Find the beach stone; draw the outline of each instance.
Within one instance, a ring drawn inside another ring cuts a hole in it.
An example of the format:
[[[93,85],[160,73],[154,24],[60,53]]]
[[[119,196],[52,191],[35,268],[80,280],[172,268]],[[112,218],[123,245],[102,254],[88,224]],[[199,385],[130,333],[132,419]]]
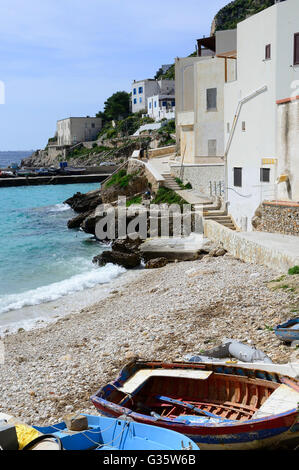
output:
[[[167,265],[168,264],[168,260],[166,258],[162,257],[158,258],[156,258],[148,261],[146,264],[145,268],[148,269],[154,269],[161,268]]]
[[[65,422],[68,430],[73,431],[83,431],[88,429],[88,422],[87,417],[83,415],[73,414],[69,414],[65,416],[64,415],[63,419]]]

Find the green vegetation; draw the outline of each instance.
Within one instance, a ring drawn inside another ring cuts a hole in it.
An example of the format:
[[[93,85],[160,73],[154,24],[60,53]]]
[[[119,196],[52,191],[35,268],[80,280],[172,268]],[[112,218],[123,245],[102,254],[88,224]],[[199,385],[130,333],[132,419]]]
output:
[[[112,125],[112,121],[105,124],[99,135],[99,138],[102,137],[105,139],[110,139],[119,137],[123,137],[133,135],[142,125],[149,124],[155,122],[152,118],[146,117],[142,117],[142,113],[134,113],[127,117],[114,122],[114,126]]]
[[[113,150],[109,147],[103,146],[99,146],[95,143],[92,148],[87,148],[83,146],[79,146],[70,151],[67,156],[67,160],[73,159],[76,158],[87,157],[94,153],[99,154],[105,152],[107,152]]]
[[[124,91],[118,91],[108,98],[104,104],[104,111],[99,113],[95,116],[103,119],[103,123],[104,125],[108,122],[115,120],[119,120],[125,118],[131,114],[130,107],[130,94]]]
[[[163,126],[158,130],[158,134],[161,136],[161,140],[159,146],[160,147],[162,147],[176,144],[176,140],[170,135],[176,132],[175,120],[173,119],[171,120],[170,120]]]
[[[234,0],[227,5],[218,12],[215,18],[216,24],[216,31],[220,30],[235,29],[238,23],[244,20],[248,17],[258,13],[263,10],[271,6],[275,3],[275,0]]]
[[[280,282],[284,280],[286,276],[284,275],[282,275],[282,276],[274,280],[270,281],[271,283],[274,282]]]
[[[290,275],[294,275],[299,274],[299,266],[294,266],[293,268],[289,269],[288,274]]]
[[[152,202],[152,204],[163,204],[165,203],[169,205],[174,204],[183,205],[188,203],[182,198],[174,191],[171,189],[163,187],[160,187],[158,191],[156,195],[156,196]]]
[[[182,182],[180,178],[175,178],[176,183],[184,190],[192,189],[192,187],[191,183],[188,182],[186,185]]]
[[[269,326],[270,325],[265,325],[265,330],[272,331],[274,331],[273,327]]]
[[[141,204],[142,202],[142,197],[141,195],[139,196],[135,196],[132,198],[128,200],[127,199],[126,206],[129,207],[134,204]]]
[[[132,174],[127,174],[126,170],[123,169],[118,172],[112,175],[112,176],[109,181],[105,184],[105,188],[107,188],[113,186],[117,186],[121,188],[126,188],[129,184],[134,175]]]

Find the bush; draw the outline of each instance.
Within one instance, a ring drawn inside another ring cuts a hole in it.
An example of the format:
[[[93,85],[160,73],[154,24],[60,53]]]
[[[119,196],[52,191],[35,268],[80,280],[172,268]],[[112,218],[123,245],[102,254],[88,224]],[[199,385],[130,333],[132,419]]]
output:
[[[163,187],[160,187],[158,191],[156,195],[156,196],[152,202],[154,204],[163,204],[165,203],[169,205],[173,204],[177,204],[181,205],[186,204],[188,203],[182,198],[174,191],[171,189]]]
[[[105,187],[107,188],[113,186],[118,186],[121,188],[126,188],[128,185],[133,176],[132,174],[127,174],[126,170],[123,169],[113,175],[112,176],[110,180],[106,183]]]
[[[142,202],[142,196],[134,196],[134,197],[128,200],[127,199],[126,206],[129,207],[134,204],[141,204]]]
[[[290,275],[294,275],[299,274],[299,266],[294,266],[293,268],[289,269],[288,274]]]

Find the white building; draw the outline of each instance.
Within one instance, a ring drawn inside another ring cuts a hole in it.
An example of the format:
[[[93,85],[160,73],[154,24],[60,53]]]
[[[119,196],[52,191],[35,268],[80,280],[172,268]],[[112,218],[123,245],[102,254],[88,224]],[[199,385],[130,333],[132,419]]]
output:
[[[257,208],[263,200],[299,198],[299,161],[298,157],[299,139],[299,16],[299,0],[287,0],[278,3],[238,24],[237,33],[237,80],[225,84],[224,98],[225,102],[224,120],[225,124],[226,190],[226,197],[229,202],[229,211],[239,226],[245,229],[252,230],[251,220]]]
[[[141,111],[147,112],[148,98],[161,94],[174,95],[175,85],[175,80],[165,80],[145,79],[147,80],[134,81],[132,85],[132,112],[135,113]]]
[[[100,131],[102,128],[102,119],[94,117],[95,118],[87,117],[72,117],[57,121],[57,142],[58,146],[74,145],[80,142],[91,141],[96,140]]]
[[[189,57],[176,60],[176,126],[178,149],[181,160],[177,165],[180,169],[183,164],[185,179],[191,182],[192,186],[204,194],[210,194],[211,186],[217,186],[217,194],[224,192],[224,83],[235,79],[236,69],[235,51],[236,47],[236,35],[235,30],[221,32],[222,41],[218,41],[219,33],[210,38],[204,38],[198,41],[200,57]],[[177,172],[174,164],[172,168],[173,175]],[[201,46],[205,46],[202,52]]]
[[[148,116],[158,121],[165,119],[175,119],[175,95],[165,95],[161,94],[157,95],[148,98],[147,103]]]

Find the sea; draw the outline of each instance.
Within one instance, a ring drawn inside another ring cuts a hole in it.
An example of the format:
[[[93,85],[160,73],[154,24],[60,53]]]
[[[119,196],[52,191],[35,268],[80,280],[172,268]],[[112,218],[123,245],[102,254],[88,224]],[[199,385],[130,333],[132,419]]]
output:
[[[24,151],[0,151],[0,168],[7,168],[11,163],[15,163],[20,164],[21,160],[30,156],[33,152],[33,150],[26,150]]]
[[[96,267],[92,262],[92,258],[108,247],[98,243],[89,235],[81,231],[67,229],[67,221],[76,215],[70,207],[62,202],[77,192],[87,192],[99,187],[98,183],[84,184],[52,185],[0,188],[0,327],[10,325],[10,317],[13,324],[19,318],[21,326],[26,308],[55,301],[73,293],[85,291],[98,285],[108,283],[122,274],[125,270],[119,266],[109,264],[104,267]],[[32,310],[27,309],[26,319],[30,318]]]

